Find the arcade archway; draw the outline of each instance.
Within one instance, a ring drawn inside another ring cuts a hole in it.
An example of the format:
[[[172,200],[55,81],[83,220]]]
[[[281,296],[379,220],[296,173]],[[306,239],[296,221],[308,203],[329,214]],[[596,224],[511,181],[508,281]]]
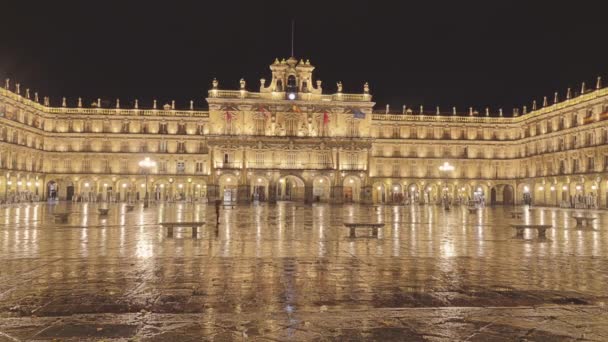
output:
[[[304,201],[305,197],[305,184],[303,180],[298,177],[292,175],[280,177],[277,187],[277,200],[284,201]]]
[[[348,176],[344,179],[343,186],[343,199],[345,203],[359,202],[360,198],[361,185],[361,181],[358,177],[354,176]]]

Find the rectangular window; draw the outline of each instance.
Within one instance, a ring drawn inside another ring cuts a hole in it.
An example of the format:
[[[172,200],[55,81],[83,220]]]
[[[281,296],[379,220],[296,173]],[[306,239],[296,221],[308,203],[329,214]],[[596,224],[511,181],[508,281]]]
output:
[[[256,152],[255,154],[255,158],[254,163],[256,167],[263,167],[265,163],[264,156],[264,152]]]
[[[265,133],[265,121],[264,117],[259,117],[255,118],[255,134],[258,135],[264,135]]]
[[[91,170],[91,163],[90,159],[84,159],[82,163],[82,171],[85,172],[90,172]]]
[[[161,134],[168,134],[168,124],[166,123],[160,123],[159,125],[159,129],[158,133]]]
[[[184,153],[186,152],[185,143],[183,142],[178,142],[177,147],[177,153]]]
[[[592,157],[588,157],[587,164],[587,171],[594,171],[595,168],[594,163],[594,158]]]
[[[177,164],[177,173],[184,173],[185,171],[185,162],[183,161],[178,161]]]
[[[123,122],[121,129],[121,133],[129,133],[130,131],[130,123],[128,121],[124,121],[126,122]]]
[[[196,173],[203,173],[204,171],[204,163],[202,162],[196,162],[196,170],[195,168]]]
[[[162,140],[162,141],[159,142],[159,152],[161,152],[166,153],[167,151],[167,141]]]
[[[121,162],[121,173],[128,173],[128,160],[126,159],[122,159]]]
[[[167,171],[167,161],[160,161],[158,164],[158,168],[159,172],[166,173]]]
[[[71,163],[71,159],[64,159],[64,171],[67,172],[71,172],[72,170]]]
[[[185,123],[179,123],[178,126],[177,134],[183,135],[187,134],[186,130],[186,126]]]

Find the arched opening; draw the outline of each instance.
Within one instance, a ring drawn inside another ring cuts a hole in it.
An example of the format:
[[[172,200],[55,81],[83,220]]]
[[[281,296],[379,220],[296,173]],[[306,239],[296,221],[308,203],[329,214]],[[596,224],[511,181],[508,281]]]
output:
[[[423,203],[427,204],[431,204],[438,203],[439,200],[440,202],[440,196],[438,196],[438,190],[439,188],[434,184],[429,184],[425,187],[423,195]]]
[[[277,200],[284,201],[303,201],[305,194],[305,185],[303,181],[298,177],[291,175],[280,178],[277,187]]]
[[[492,187],[490,193],[490,204],[492,205],[496,205],[497,203],[497,191],[496,187]]]
[[[107,179],[101,179],[98,183],[99,194],[98,196],[101,201],[110,202],[108,201],[113,201],[113,183],[111,180]]]
[[[115,193],[115,201],[118,202],[129,202],[129,203],[133,202],[134,198],[132,194],[132,186],[129,180],[125,179],[121,180],[120,179],[117,183],[118,188]]]
[[[325,202],[329,200],[330,196],[330,191],[331,185],[328,177],[322,176],[318,176],[313,179],[313,202]]]
[[[80,181],[79,185],[79,189],[78,200],[84,202],[92,202],[96,201],[97,192],[96,189],[96,182],[93,181],[89,179],[84,179]]]
[[[386,201],[385,191],[385,187],[383,183],[374,183],[374,184],[372,188],[372,202],[375,203],[385,203]]]
[[[389,194],[389,198],[391,203],[398,204],[403,202],[403,193],[401,184],[395,184],[391,185]]]
[[[483,186],[479,185],[478,185],[474,187],[473,198],[475,205],[481,205],[481,206],[485,205],[486,197],[486,192]]]
[[[191,190],[192,196],[194,201],[199,202],[205,202],[207,199],[207,186],[205,181],[201,180],[194,180],[191,186]]]
[[[268,188],[269,182],[265,177],[259,176],[255,176],[251,178],[251,198],[253,202],[263,202],[267,201],[268,195]]]
[[[282,80],[277,80],[276,87],[276,91],[279,92],[283,92],[283,84]]]
[[[417,184],[413,183],[408,186],[408,192],[406,202],[408,204],[414,204],[419,202],[420,200],[420,193],[419,188]]]
[[[296,93],[298,89],[297,88],[297,81],[295,75],[289,75],[287,79],[287,83],[286,90],[288,93]]]
[[[47,183],[47,185],[46,196],[48,200],[58,200],[58,191],[59,191],[57,182],[53,180],[52,180]]]
[[[223,174],[219,180],[219,193],[223,202],[228,203],[236,202],[237,200],[238,181],[235,175],[229,174]]]
[[[69,182],[66,182],[66,200],[69,201],[73,200],[75,192],[75,188],[72,182],[71,181],[67,181]]]
[[[533,190],[531,185],[526,183],[522,184],[518,184],[518,190],[521,197],[520,196],[521,203],[525,205],[529,205],[532,204],[532,192]]]
[[[343,199],[345,203],[359,202],[360,196],[361,186],[361,182],[359,178],[355,176],[349,176],[344,179],[343,186]]]
[[[164,180],[157,180],[153,185],[153,187],[151,197],[152,198],[156,201],[168,201],[170,198],[170,186],[167,180],[162,179]]]

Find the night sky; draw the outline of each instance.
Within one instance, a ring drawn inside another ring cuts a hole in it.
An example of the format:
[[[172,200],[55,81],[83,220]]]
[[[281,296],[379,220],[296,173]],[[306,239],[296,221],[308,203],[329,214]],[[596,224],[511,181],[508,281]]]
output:
[[[454,105],[463,113],[470,105],[478,109],[503,107],[509,114],[513,107],[526,105],[558,90],[562,99],[568,85],[579,91],[582,80],[594,88],[596,77],[601,75],[608,85],[608,11],[601,7],[601,1],[569,2],[568,8],[555,1],[425,1],[415,5],[413,1],[304,1],[199,1],[177,5],[170,1],[161,6],[148,1],[99,2],[93,6],[92,2],[16,1],[0,6],[0,79],[7,77],[52,98],[52,105],[59,105],[61,96],[67,96],[73,106],[78,96],[83,97],[87,105],[98,97],[114,102],[117,97],[125,107],[137,96],[142,107],[149,107],[154,97],[162,104],[175,98],[178,107],[185,107],[191,98],[201,107],[213,76],[220,80],[220,88],[237,89],[240,77],[247,79],[249,90],[258,91],[260,77],[270,77],[268,66],[277,57],[290,57],[290,20],[296,20],[295,56],[309,60],[316,66],[315,77],[323,81],[325,94],[336,92],[336,81],[343,81],[345,92],[361,93],[363,82],[369,81],[377,109],[389,103],[396,111],[403,104],[417,108],[422,104],[431,111],[437,104],[446,112]]]

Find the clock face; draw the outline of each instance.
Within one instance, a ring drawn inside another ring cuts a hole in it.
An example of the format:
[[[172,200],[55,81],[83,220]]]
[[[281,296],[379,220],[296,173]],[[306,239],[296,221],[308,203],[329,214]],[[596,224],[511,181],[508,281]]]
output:
[[[295,93],[289,93],[288,95],[288,99],[291,100],[295,100],[296,96]]]

